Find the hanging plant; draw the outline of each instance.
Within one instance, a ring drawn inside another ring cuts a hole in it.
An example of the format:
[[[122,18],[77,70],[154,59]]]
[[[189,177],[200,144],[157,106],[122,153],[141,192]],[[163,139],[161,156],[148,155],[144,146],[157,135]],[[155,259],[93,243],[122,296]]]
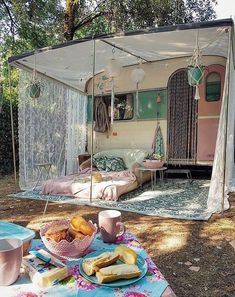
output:
[[[31,84],[29,86],[29,94],[31,98],[35,99],[39,98],[41,91],[41,86],[39,81],[33,81],[35,82],[31,82]]]
[[[197,32],[196,43],[196,47],[190,60],[189,64],[187,68],[188,80],[189,85],[195,87],[196,89],[195,94],[195,98],[196,100],[200,99],[199,88],[199,86],[202,81],[203,76],[204,74],[205,66],[203,66],[202,61],[202,55],[201,51],[199,47],[199,31]]]
[[[189,85],[193,86],[198,85],[201,83],[203,76],[205,67],[201,65],[202,66],[188,66],[187,70],[188,72],[188,81]]]
[[[32,99],[36,99],[40,97],[42,89],[41,81],[37,80],[36,73],[36,52],[34,55],[34,67],[32,75],[32,79],[28,87],[28,91],[29,95]]]

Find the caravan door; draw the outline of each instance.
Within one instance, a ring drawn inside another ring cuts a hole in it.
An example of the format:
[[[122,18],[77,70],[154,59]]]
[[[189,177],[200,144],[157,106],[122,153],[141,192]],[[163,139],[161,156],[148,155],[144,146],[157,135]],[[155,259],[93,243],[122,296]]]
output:
[[[197,164],[203,164],[212,165],[214,158],[215,148],[218,129],[220,113],[223,90],[224,85],[225,71],[225,67],[221,65],[211,65],[206,68],[204,75],[204,79],[199,89],[200,93],[200,99],[198,103],[198,133],[197,156]]]
[[[194,88],[188,84],[187,72],[186,69],[180,69],[172,74],[168,82],[168,150],[167,158],[169,164],[196,164],[196,151],[197,147],[196,143],[197,139],[197,102],[194,98]]]

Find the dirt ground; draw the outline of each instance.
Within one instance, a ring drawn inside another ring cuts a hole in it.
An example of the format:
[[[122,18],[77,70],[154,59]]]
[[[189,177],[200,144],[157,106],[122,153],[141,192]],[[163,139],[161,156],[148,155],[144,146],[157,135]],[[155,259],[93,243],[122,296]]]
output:
[[[233,246],[235,237],[235,196],[231,196],[230,199],[231,208],[222,215],[215,215],[207,222],[170,219],[141,215],[129,212],[123,212],[123,220],[128,230],[136,235],[141,243],[147,251],[170,284],[174,291],[178,297],[230,297],[235,296],[235,255]],[[76,213],[83,215],[86,219],[90,219],[97,223],[97,214],[101,209],[99,208],[50,203],[48,207],[46,215],[42,216],[45,202],[32,200],[16,199],[9,198],[7,195],[12,192],[20,190],[15,185],[12,175],[7,177],[0,177],[0,219],[19,224],[33,229],[37,232],[41,224],[50,221],[63,218],[70,218]],[[200,271],[193,271],[189,269],[195,266]]]

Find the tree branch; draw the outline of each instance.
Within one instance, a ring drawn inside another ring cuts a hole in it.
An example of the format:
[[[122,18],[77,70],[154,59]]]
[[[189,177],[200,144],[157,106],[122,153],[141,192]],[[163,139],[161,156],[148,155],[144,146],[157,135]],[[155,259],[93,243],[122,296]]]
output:
[[[106,14],[106,12],[100,12],[92,16],[90,15],[86,17],[86,18],[82,20],[77,24],[74,27],[75,32],[77,30],[81,27],[91,23],[93,20],[101,16]]]
[[[6,0],[1,0],[1,2],[2,2],[9,17],[10,18],[11,26],[10,30],[13,36],[15,35],[15,33],[14,26],[18,26],[17,25],[14,20],[12,16],[11,12],[8,6],[5,1]]]

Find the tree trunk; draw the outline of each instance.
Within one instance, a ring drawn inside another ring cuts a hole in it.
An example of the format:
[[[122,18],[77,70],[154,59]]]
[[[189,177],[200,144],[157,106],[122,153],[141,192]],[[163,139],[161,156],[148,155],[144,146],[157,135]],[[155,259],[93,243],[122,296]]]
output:
[[[75,31],[75,19],[77,11],[77,9],[79,5],[79,1],[73,0],[66,0],[66,8],[64,26],[64,37],[66,41],[68,41],[73,40]]]

